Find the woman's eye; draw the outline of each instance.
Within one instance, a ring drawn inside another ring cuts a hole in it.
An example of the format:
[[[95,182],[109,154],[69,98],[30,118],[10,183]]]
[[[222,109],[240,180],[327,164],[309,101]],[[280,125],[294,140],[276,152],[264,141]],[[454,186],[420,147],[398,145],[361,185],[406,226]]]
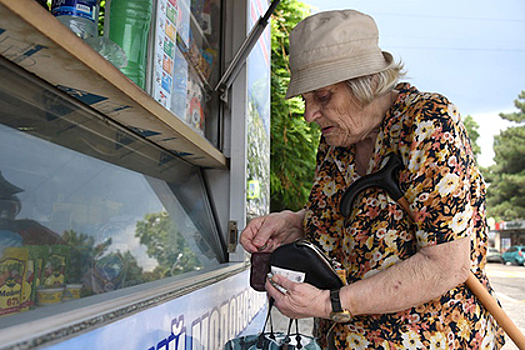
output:
[[[329,100],[330,96],[330,93],[328,92],[320,92],[322,93],[318,93],[316,97],[317,97],[317,100],[321,102],[325,102]]]

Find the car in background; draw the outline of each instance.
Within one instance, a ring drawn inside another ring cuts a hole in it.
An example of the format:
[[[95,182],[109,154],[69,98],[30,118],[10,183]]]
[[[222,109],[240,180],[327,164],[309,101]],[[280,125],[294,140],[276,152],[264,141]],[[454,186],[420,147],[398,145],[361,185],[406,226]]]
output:
[[[515,245],[516,246],[512,246],[506,251],[502,254],[503,263],[508,264],[508,263],[520,265],[525,265],[525,246],[521,246]]]
[[[487,262],[491,262],[502,263],[504,262],[502,256],[502,255],[498,249],[494,248],[488,248],[488,250],[486,260]]]

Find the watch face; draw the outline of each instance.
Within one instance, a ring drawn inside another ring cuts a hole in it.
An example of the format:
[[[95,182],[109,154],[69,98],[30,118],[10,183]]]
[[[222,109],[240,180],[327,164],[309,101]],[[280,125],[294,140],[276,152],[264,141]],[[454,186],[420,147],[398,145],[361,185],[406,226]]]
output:
[[[349,312],[345,310],[346,311],[339,312],[335,312],[331,314],[331,320],[338,323],[344,323],[350,321],[352,317],[350,313]]]

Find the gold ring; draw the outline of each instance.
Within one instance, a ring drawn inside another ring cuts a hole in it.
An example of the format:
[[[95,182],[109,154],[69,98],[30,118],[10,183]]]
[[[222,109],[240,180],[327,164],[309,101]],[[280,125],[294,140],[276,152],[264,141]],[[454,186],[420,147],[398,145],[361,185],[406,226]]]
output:
[[[267,248],[267,246],[269,245],[265,244],[261,247],[256,248],[260,251],[261,251]]]

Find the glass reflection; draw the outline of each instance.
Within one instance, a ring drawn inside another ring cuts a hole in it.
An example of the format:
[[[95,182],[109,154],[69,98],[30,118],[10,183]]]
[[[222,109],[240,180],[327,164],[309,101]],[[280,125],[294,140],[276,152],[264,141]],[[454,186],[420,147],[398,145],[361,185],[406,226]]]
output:
[[[217,265],[218,261],[190,218],[165,181],[141,174],[60,146],[0,125],[0,139],[4,146],[0,148],[1,171],[0,190],[0,314],[12,314],[39,306],[111,291]]]
[[[217,266],[226,260],[223,245],[215,225],[199,170],[123,129],[115,126],[60,92],[44,83],[7,68],[8,63],[0,59],[0,76],[5,83],[0,86],[0,317],[94,295]]]

